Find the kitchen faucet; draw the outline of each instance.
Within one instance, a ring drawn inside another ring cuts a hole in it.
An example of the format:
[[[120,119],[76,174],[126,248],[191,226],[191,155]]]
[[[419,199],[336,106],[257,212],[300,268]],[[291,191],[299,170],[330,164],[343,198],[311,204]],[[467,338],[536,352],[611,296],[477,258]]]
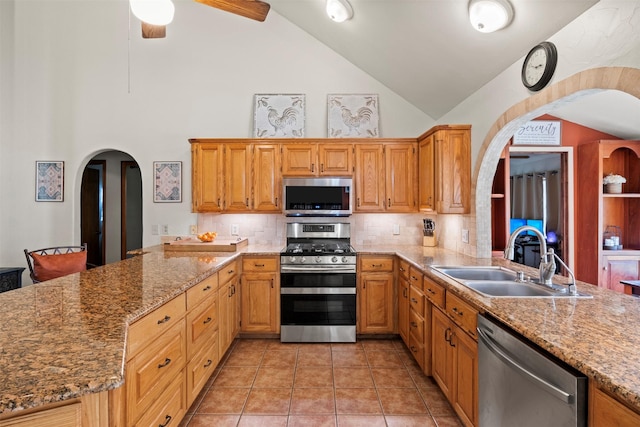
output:
[[[514,248],[516,238],[522,233],[526,231],[532,231],[538,238],[540,249],[540,256],[539,275],[540,283],[549,286],[553,286],[552,279],[556,269],[555,259],[555,255],[552,250],[548,253],[545,236],[533,226],[525,225],[516,229],[510,236],[506,247],[504,251],[504,257],[509,260],[514,260]]]

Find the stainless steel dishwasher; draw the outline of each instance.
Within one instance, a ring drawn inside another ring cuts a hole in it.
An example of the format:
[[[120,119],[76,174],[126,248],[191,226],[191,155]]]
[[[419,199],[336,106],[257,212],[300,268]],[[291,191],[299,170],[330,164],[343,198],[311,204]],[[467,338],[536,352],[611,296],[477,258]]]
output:
[[[587,426],[587,378],[579,372],[535,347],[514,332],[490,318],[478,315],[479,401],[479,427],[542,427]]]

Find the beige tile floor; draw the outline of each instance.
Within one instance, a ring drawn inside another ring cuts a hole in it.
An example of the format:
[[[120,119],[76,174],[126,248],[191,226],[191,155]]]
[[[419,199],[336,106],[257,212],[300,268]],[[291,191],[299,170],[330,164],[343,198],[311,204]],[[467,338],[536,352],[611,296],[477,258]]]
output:
[[[181,427],[226,426],[310,427],[395,426],[412,427],[461,426],[460,421],[433,380],[423,374],[402,342],[398,340],[362,340],[353,344],[301,344],[281,343],[277,340],[251,339],[237,339],[224,357],[213,375],[188,412]]]

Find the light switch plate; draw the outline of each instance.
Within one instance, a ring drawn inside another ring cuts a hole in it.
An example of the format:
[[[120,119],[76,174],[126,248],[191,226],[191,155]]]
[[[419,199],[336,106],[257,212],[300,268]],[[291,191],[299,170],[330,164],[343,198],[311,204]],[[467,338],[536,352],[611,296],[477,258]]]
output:
[[[194,235],[198,234],[197,231],[197,225],[190,225],[189,234]]]
[[[231,235],[237,236],[238,234],[239,236],[239,225],[237,224],[232,224],[231,227]]]
[[[393,234],[395,235],[399,235],[400,233],[400,228],[399,224],[393,224]]]
[[[469,230],[467,229],[462,229],[462,242],[465,243],[469,243]]]

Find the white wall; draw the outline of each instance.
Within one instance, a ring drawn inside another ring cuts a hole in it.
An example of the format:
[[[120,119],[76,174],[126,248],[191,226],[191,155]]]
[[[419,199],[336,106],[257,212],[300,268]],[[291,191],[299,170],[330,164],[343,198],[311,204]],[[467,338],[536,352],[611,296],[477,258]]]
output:
[[[143,182],[145,246],[160,243],[160,236],[151,235],[151,224],[169,224],[169,234],[186,234],[197,219],[190,211],[190,147],[187,140],[194,137],[250,137],[253,125],[253,95],[257,93],[306,93],[306,137],[326,137],[326,96],[330,93],[377,93],[380,97],[380,128],[382,137],[415,137],[431,127],[435,121],[271,10],[266,22],[260,23],[217,10],[189,0],[176,1],[176,18],[167,30],[167,39],[142,40],[138,20],[131,18],[131,34],[127,0],[29,0],[0,0],[1,39],[0,44],[0,201],[0,265],[25,265],[21,249],[80,241],[79,199],[81,176],[85,164],[97,153],[112,149],[128,153],[140,164]],[[183,203],[152,203],[152,163],[158,160],[183,161]],[[34,198],[35,160],[65,160],[65,199],[63,203],[35,203]]]

